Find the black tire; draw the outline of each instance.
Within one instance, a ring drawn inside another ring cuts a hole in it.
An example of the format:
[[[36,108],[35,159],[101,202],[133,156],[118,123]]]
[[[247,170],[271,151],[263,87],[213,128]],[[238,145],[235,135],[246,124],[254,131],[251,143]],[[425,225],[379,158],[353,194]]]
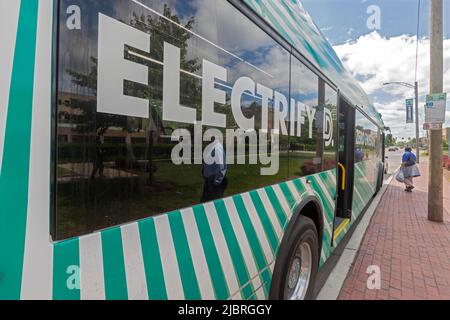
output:
[[[318,269],[319,257],[319,245],[318,234],[314,223],[310,218],[303,216],[299,216],[292,230],[283,240],[277,258],[272,279],[270,295],[269,296],[271,300],[286,300],[288,292],[288,278],[291,265],[295,259],[297,250],[304,241],[310,246],[312,258],[311,263],[311,272],[307,291],[304,300],[312,300],[314,293],[315,281]]]

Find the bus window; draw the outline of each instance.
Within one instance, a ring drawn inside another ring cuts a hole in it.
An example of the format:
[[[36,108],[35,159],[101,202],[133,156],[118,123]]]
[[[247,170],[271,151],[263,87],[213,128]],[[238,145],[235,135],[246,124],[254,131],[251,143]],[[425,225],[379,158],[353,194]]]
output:
[[[288,116],[290,54],[228,2],[216,0],[189,2],[183,0],[161,1],[108,1],[62,0],[59,7],[58,76],[56,135],[58,139],[56,150],[55,222],[53,238],[59,240],[139,219],[191,206],[196,204],[278,183],[288,178],[289,156]],[[83,13],[81,29],[69,29],[65,22],[69,5],[78,5]],[[226,160],[218,169],[204,166],[202,152],[214,142],[213,150]],[[272,152],[272,136],[259,136],[260,129],[273,130],[276,126],[279,133],[279,150]],[[269,176],[261,174],[263,168],[270,167],[273,162],[261,162],[262,154],[266,160],[279,155],[280,161]],[[236,138],[227,129],[235,130],[250,122],[244,137]],[[229,159],[231,149],[236,154],[240,146],[245,148],[244,156]],[[267,151],[264,155],[257,146],[266,141]],[[210,182],[211,170],[222,177]],[[228,143],[235,140],[236,148],[228,149]],[[215,138],[214,134],[223,136],[223,140]],[[214,135],[207,139],[206,131]],[[314,143],[309,139],[308,148]]]
[[[325,113],[324,126],[324,170],[331,170],[336,168],[336,152],[338,132],[337,104],[338,99],[336,91],[326,85],[325,92],[325,96],[324,107],[326,111]]]
[[[337,93],[328,86],[324,81],[311,71],[301,62],[293,58],[291,73],[291,113],[293,121],[291,122],[292,130],[290,140],[290,178],[300,177],[336,168],[336,152],[335,154],[337,131],[337,111],[336,107],[337,99]]]

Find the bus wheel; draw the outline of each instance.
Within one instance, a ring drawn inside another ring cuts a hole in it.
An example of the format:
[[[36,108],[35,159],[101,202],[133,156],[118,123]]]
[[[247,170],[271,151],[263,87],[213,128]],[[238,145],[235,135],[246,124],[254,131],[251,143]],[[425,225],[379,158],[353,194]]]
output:
[[[275,286],[275,299],[292,300],[307,300],[313,298],[315,280],[318,268],[319,254],[319,245],[317,233],[314,222],[310,219],[304,216],[300,216],[285,246],[283,246],[286,252],[280,256],[281,260],[279,266],[279,272],[277,272],[278,277],[274,275],[275,281],[274,285],[278,286],[278,291]]]

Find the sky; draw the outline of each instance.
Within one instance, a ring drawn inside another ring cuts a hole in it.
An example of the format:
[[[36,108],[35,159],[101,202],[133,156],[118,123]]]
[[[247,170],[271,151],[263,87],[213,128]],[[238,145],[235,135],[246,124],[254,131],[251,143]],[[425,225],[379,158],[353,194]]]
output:
[[[304,6],[324,35],[330,42],[348,70],[359,82],[383,117],[385,124],[391,128],[394,135],[400,138],[415,137],[415,124],[406,124],[405,99],[414,98],[414,91],[405,87],[393,85],[384,87],[382,83],[396,81],[414,83],[415,79],[416,49],[416,35],[418,16],[418,0],[301,0]],[[419,84],[420,136],[425,136],[426,132],[421,129],[424,121],[424,111],[425,97],[429,92],[429,0],[421,0],[417,80]],[[450,128],[450,0],[444,0],[444,91],[448,92],[446,126]],[[379,21],[374,21],[372,8],[379,9]]]

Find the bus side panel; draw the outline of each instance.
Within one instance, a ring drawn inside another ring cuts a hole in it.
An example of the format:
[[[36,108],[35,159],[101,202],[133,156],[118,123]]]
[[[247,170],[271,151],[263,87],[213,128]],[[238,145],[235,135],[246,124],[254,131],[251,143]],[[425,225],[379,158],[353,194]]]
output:
[[[54,244],[49,240],[50,190],[51,46],[45,45],[52,36],[52,0],[29,0],[24,1],[8,1],[8,8],[0,11],[16,18],[19,31],[16,38],[14,64],[27,69],[18,75],[12,67],[11,76],[2,72],[2,83],[12,83],[9,91],[15,98],[9,101],[4,142],[0,142],[4,150],[0,181],[1,208],[0,213],[0,298],[11,299],[25,298],[62,299],[168,299],[230,298],[244,299],[267,298],[274,264],[280,243],[296,205],[307,195],[315,195],[321,204],[324,225],[321,266],[333,251],[330,247],[334,214],[334,193],[336,189],[336,171],[334,170],[260,189],[214,202],[204,204]],[[6,114],[6,106],[1,100],[1,115]],[[15,99],[30,98],[13,105]],[[14,4],[20,11],[11,13]],[[312,179],[312,184],[306,183],[306,179]],[[9,150],[20,150],[19,154]],[[20,92],[13,91],[15,86]],[[6,28],[12,32],[14,28]]]
[[[22,278],[28,202],[29,174],[32,131],[32,110],[36,105],[36,95],[35,91],[36,79],[40,76],[35,74],[36,65],[35,61],[37,42],[36,38],[38,19],[38,0],[22,1],[3,1],[0,5],[0,25],[2,34],[0,46],[0,189],[0,299],[19,299]]]
[[[305,197],[312,194],[318,198],[322,206],[324,215],[324,228],[321,264],[325,262],[331,253],[330,243],[332,222],[334,214],[333,187],[335,183],[335,170],[287,182],[227,198],[140,221],[117,228],[58,243],[58,249],[55,253],[55,271],[60,275],[69,270],[65,278],[59,276],[53,279],[64,283],[53,286],[58,289],[57,296],[85,299],[117,299],[121,298],[154,299],[264,299],[268,297],[274,262],[283,236],[297,204]],[[311,185],[306,183],[306,178],[314,181]],[[76,239],[77,247],[72,246]],[[79,272],[79,279],[74,277]]]

